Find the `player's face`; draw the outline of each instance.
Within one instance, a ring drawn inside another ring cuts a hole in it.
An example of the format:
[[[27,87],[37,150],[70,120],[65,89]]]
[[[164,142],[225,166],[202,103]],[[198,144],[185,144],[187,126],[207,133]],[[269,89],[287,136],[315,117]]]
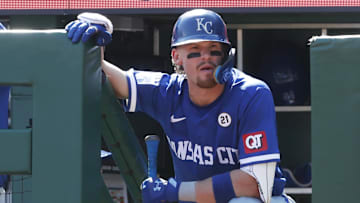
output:
[[[187,76],[189,82],[194,84],[202,88],[211,88],[217,85],[217,84],[213,76],[213,74],[217,66],[220,65],[224,55],[222,44],[218,42],[211,42],[207,41],[205,42],[201,42],[190,44],[184,45],[176,48],[175,53],[177,51],[175,60],[174,60],[177,65],[182,65]]]

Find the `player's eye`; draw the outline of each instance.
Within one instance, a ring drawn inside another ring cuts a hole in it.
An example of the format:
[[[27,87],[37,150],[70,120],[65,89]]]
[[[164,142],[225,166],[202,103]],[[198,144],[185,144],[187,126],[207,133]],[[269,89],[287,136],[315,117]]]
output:
[[[188,59],[199,57],[201,56],[200,52],[192,52],[194,53],[189,53],[187,56]]]
[[[210,54],[212,56],[222,56],[222,52],[220,51],[211,51]]]

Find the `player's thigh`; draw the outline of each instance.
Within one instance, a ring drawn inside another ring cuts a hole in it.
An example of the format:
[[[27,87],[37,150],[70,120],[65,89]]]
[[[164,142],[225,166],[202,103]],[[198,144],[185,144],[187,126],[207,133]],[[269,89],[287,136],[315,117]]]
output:
[[[233,199],[228,202],[230,203],[262,203],[262,201],[256,198],[246,197],[240,197],[238,198],[233,198]],[[295,201],[290,197],[286,195],[281,195],[283,196],[273,196],[271,199],[271,203],[295,203]]]

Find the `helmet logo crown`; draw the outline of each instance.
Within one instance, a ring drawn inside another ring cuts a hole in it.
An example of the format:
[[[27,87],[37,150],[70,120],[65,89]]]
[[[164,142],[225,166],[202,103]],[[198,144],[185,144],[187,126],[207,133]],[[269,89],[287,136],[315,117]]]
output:
[[[209,21],[203,22],[205,18],[196,18],[197,24],[197,30],[195,31],[200,31],[204,30],[207,34],[212,34],[213,32],[212,25],[212,21]]]

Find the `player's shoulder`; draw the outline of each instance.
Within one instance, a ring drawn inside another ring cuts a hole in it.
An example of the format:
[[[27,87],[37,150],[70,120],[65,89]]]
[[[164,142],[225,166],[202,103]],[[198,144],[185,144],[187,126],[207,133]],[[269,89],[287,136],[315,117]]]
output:
[[[182,74],[174,73],[170,75],[170,78],[169,83],[173,85],[180,86],[182,86],[183,82],[184,83],[186,76],[185,78],[185,74]]]
[[[238,91],[240,91],[245,92],[249,94],[253,94],[260,91],[269,91],[270,93],[270,89],[268,85],[263,81],[259,79],[245,73],[237,69],[233,69],[232,74],[233,72],[233,79],[231,82],[231,89]]]
[[[172,86],[180,84],[183,79],[181,76],[182,75],[165,73],[162,72],[150,71],[136,70],[132,68],[127,71],[127,75],[130,77],[135,77],[137,84],[147,85],[166,86]]]
[[[183,92],[184,87],[184,83],[186,83],[185,75],[183,74],[171,73],[173,74],[163,73],[158,73],[159,80],[158,82],[159,84],[158,85],[162,90],[168,94],[174,95],[181,94],[181,92]]]
[[[168,77],[167,74],[166,74],[159,72],[148,71],[138,70],[132,68],[127,71],[127,75],[130,77],[135,77],[137,84],[151,84],[158,83],[161,81],[167,80],[166,78]]]

